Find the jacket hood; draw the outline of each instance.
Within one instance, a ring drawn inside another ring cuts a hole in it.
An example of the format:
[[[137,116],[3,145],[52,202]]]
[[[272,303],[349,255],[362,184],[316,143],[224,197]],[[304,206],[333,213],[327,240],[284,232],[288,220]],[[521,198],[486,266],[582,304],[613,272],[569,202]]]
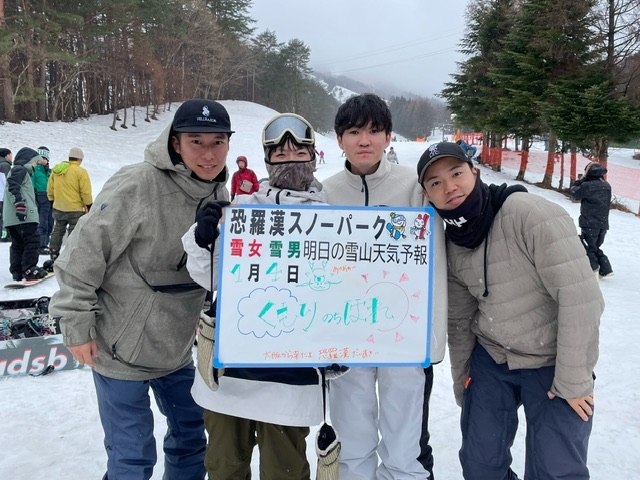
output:
[[[55,166],[52,170],[53,174],[56,175],[64,175],[67,171],[69,169],[70,165],[68,161],[63,161]]]
[[[174,180],[180,185],[183,190],[196,198],[208,196],[219,184],[226,185],[229,175],[226,165],[216,178],[210,181],[199,179],[183,162],[179,154],[174,150],[170,140],[173,126],[169,125],[156,140],[150,143],[146,148],[144,154],[144,162],[152,165],[156,168],[169,172],[175,173]]]
[[[26,166],[27,165],[35,162],[41,159],[41,156],[33,149],[26,147],[19,149],[14,158],[14,165]]]
[[[603,177],[607,173],[607,169],[601,163],[592,162],[586,166],[585,171],[585,178],[592,179],[598,179]]]

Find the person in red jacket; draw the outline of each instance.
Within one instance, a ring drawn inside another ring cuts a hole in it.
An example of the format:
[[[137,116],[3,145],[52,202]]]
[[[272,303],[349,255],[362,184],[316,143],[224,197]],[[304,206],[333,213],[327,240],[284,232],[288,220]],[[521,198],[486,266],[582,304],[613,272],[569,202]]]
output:
[[[238,156],[236,162],[238,166],[238,170],[233,174],[231,184],[231,199],[233,200],[236,195],[241,194],[251,194],[259,190],[259,183],[255,172],[247,167],[248,164],[246,156]]]

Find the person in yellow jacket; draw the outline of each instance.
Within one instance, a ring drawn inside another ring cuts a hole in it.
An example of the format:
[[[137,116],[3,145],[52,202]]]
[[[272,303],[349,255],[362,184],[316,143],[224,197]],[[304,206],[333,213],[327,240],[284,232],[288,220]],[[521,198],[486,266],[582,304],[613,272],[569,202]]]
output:
[[[88,212],[93,202],[90,179],[86,170],[80,166],[84,157],[83,151],[77,147],[72,147],[69,153],[69,159],[53,167],[47,188],[48,199],[52,202],[53,209],[54,225],[49,246],[51,259],[55,260],[59,254],[65,233],[71,234],[81,216]]]

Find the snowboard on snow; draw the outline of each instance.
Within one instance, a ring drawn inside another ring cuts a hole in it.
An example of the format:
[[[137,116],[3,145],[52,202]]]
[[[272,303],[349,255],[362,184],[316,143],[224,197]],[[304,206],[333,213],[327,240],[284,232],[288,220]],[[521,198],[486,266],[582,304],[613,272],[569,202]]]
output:
[[[0,300],[0,380],[5,376],[27,375],[34,376],[46,375],[54,371],[67,370],[79,368],[80,364],[74,359],[70,351],[64,346],[59,323],[60,318],[50,314],[48,309],[50,297],[46,296],[37,298],[9,300]]]
[[[4,288],[15,289],[20,289],[30,287],[38,284],[44,281],[49,278],[53,277],[56,274],[53,272],[49,272],[46,276],[40,279],[30,280],[22,279],[24,280],[9,283],[3,286]]]

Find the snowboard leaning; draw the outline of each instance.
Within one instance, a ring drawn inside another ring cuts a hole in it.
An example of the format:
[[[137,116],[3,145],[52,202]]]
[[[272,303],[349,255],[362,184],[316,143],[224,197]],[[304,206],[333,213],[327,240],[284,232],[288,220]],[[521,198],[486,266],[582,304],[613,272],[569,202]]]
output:
[[[4,288],[15,289],[20,289],[30,287],[38,284],[49,278],[53,277],[56,274],[53,272],[49,272],[46,276],[40,279],[30,280],[26,280],[24,279],[20,281],[14,282],[4,285]]]

